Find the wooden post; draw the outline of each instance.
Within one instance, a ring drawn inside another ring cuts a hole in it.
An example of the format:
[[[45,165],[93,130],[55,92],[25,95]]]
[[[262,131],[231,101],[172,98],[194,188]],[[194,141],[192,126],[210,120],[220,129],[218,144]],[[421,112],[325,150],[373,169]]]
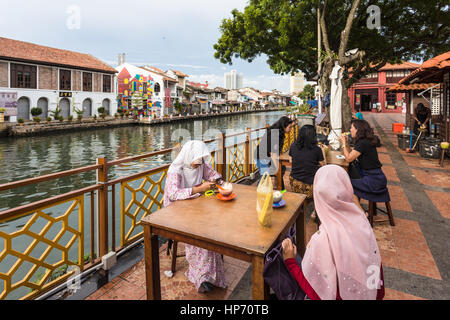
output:
[[[107,159],[103,157],[97,159],[97,164],[101,164],[103,166],[97,170],[97,183],[102,184],[103,185],[98,191],[97,203],[98,207],[98,249],[99,257],[101,257],[108,253],[108,188],[103,184],[105,184],[108,180]]]
[[[226,137],[224,134],[220,133],[218,137],[218,141],[217,162],[217,170],[222,176],[222,178],[225,182],[227,179],[227,170],[226,155],[225,141]]]
[[[252,160],[250,147],[251,135],[251,128],[246,128],[246,133],[245,152],[245,174],[246,176],[250,175],[251,171],[251,158]]]

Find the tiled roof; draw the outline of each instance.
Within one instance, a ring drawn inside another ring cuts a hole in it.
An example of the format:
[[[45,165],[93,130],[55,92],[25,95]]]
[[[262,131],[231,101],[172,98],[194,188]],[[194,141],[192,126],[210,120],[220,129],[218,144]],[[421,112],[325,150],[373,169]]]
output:
[[[425,90],[434,86],[438,84],[434,83],[424,83],[418,84],[420,83],[415,83],[413,84],[406,85],[402,84],[399,84],[395,85],[387,90],[385,91],[398,92],[408,92],[412,90],[421,90],[419,91]]]
[[[86,69],[109,73],[116,73],[117,71],[107,64],[89,54],[80,53],[66,50],[53,48],[16,40],[0,37],[0,58],[8,60],[37,63],[49,65],[54,65],[71,67],[79,69]]]
[[[177,80],[167,76],[163,71],[155,67],[143,66],[144,67],[139,67],[141,68],[148,71],[155,73],[161,76],[162,76],[164,81],[168,81],[177,83],[178,82]]]
[[[425,78],[427,78],[431,75],[437,71],[441,71],[445,69],[450,69],[450,51],[435,57],[423,63],[419,68],[414,71],[409,75],[399,81],[399,84],[406,84],[410,83],[413,79],[421,77],[425,75],[429,75]]]
[[[394,65],[387,63],[386,64],[386,65],[379,69],[379,71],[398,70],[414,70],[420,67],[420,65],[412,62],[404,62],[400,64],[394,64]]]
[[[151,70],[149,71],[154,71],[158,73],[164,74],[165,72],[162,70],[158,68],[152,66],[149,66],[145,68]]]
[[[185,77],[189,77],[189,76],[177,70],[173,70],[172,68],[172,70],[177,76],[187,78]]]
[[[400,70],[414,70],[420,67],[420,65],[412,62],[404,62],[400,64],[391,64],[387,63],[381,68],[377,70],[379,71]],[[353,72],[353,68],[349,68],[348,72],[351,73]],[[371,68],[375,66],[376,65],[371,63],[370,66]]]

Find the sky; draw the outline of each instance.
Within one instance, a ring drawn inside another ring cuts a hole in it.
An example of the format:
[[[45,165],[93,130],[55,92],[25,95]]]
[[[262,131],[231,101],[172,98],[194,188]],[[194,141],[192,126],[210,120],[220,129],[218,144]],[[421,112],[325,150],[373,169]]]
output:
[[[290,85],[289,76],[282,76],[274,74],[266,63],[266,57],[262,56],[249,63],[239,59],[233,61],[233,65],[223,64],[215,58],[213,46],[220,37],[220,26],[223,19],[231,17],[231,10],[235,8],[241,11],[247,6],[247,0],[137,0],[133,1],[103,0],[2,0],[2,8],[0,12],[0,36],[47,46],[91,54],[115,67],[119,53],[125,53],[127,62],[138,65],[151,65],[163,70],[174,69],[187,73],[190,81],[203,82],[208,81],[211,87],[219,86],[224,87],[224,73],[234,69],[244,75],[244,87],[252,87],[262,90],[277,89],[288,93]]]

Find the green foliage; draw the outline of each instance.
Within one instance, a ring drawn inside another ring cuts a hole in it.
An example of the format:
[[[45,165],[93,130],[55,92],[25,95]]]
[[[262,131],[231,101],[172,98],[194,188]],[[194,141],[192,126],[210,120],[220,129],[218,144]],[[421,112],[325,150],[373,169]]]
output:
[[[51,120],[51,117],[48,117],[46,118],[47,122],[51,122],[52,118]]]
[[[33,121],[37,123],[40,123],[41,119],[42,118],[37,117],[33,117]]]
[[[184,110],[185,109],[183,105],[177,100],[176,101],[174,104],[174,107],[177,112],[177,113],[181,114]]]
[[[6,112],[6,108],[2,108],[4,107],[0,108],[0,113],[2,113]]]
[[[73,120],[73,115],[69,115],[68,120],[69,122]]]
[[[313,88],[310,84],[306,84],[303,90],[298,96],[300,98],[304,101],[308,100],[315,97],[315,91],[314,86]]]
[[[19,124],[23,124],[24,123],[24,119],[23,118],[19,118],[18,121]]]
[[[309,79],[317,73],[317,0],[250,0],[243,12],[233,9],[231,19],[224,19],[220,27],[221,35],[214,47],[215,51],[214,56],[223,63],[232,64],[233,58],[239,58],[250,62],[264,54],[270,67],[276,74],[288,74],[302,70]],[[355,70],[352,80],[346,83],[347,85],[363,76],[380,68],[387,62],[396,64],[402,60],[417,60],[429,58],[450,50],[449,7],[441,0],[381,0],[374,2],[370,0],[361,0],[350,33],[349,41],[346,50],[357,48],[364,51],[365,55],[362,61],[356,60],[346,66]],[[348,0],[329,1],[326,11],[325,19],[332,58],[337,56],[341,42],[341,33],[345,28],[352,2]],[[367,8],[374,3],[381,9],[381,30],[367,28],[368,13]],[[375,64],[374,68],[370,68],[371,63]],[[322,7],[324,2],[319,1]]]
[[[36,117],[42,114],[43,111],[42,110],[40,107],[35,107],[31,109],[31,114],[35,117]]]
[[[99,114],[101,114],[105,113],[105,108],[103,107],[99,107],[97,110]]]
[[[60,115],[61,109],[60,111],[58,104],[56,110],[52,111],[50,111],[51,114],[54,119],[55,120],[59,120]]]

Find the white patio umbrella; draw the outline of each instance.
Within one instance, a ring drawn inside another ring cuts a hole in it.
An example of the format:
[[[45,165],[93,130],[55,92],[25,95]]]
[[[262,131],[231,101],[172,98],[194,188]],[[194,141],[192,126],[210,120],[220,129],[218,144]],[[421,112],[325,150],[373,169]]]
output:
[[[342,71],[337,60],[330,76],[331,82],[330,105],[330,120],[331,130],[328,139],[331,147],[335,150],[339,149],[340,143],[338,139],[342,133],[342,114],[341,110],[342,108],[341,104],[342,92],[343,91],[341,82],[342,78]]]

